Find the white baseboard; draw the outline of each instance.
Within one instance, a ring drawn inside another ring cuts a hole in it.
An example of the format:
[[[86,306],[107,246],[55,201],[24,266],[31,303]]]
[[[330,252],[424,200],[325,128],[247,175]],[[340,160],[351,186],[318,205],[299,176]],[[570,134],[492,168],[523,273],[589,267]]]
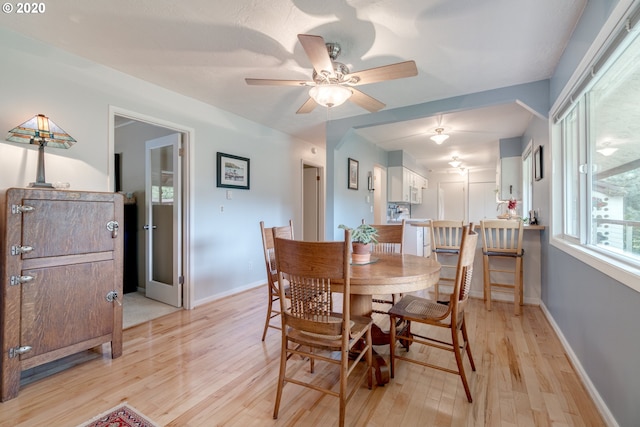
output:
[[[493,301],[509,302],[513,302],[514,300],[513,292],[502,292],[499,290],[492,290],[491,295]],[[527,305],[541,305],[541,300],[538,298],[524,296],[523,303]],[[471,298],[484,299],[483,291],[471,291],[469,294]]]
[[[586,388],[589,394],[594,401],[602,417],[609,427],[619,427],[619,425],[603,400],[575,354],[548,310],[544,304],[545,303],[540,302],[540,306],[545,316],[558,337],[574,368],[578,374]]]
[[[236,294],[265,285],[267,281],[261,280],[251,283],[247,284],[241,287],[231,289],[227,291],[202,299],[198,300],[194,302],[194,307],[208,303],[214,301]]]

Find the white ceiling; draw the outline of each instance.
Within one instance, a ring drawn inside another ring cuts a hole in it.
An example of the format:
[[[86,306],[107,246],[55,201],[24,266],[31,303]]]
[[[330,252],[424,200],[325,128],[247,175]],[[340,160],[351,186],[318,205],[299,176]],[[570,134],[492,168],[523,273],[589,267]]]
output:
[[[312,67],[297,39],[299,33],[320,35],[328,42],[340,42],[343,51],[338,60],[348,65],[352,72],[408,60],[415,60],[419,76],[361,86],[360,90],[386,104],[386,110],[472,93],[542,80],[551,77],[587,0],[322,0],[111,0],[107,1],[57,0],[46,4],[46,13],[36,16],[0,15],[0,25],[121,71],[210,104],[316,144],[324,145],[327,111],[320,107],[306,115],[294,114],[308,97],[306,88],[279,86],[247,86],[244,77],[307,80],[311,78]],[[455,152],[471,167],[472,158],[478,163],[487,156],[483,147],[497,147],[497,139],[521,136],[531,117],[530,112],[515,104],[460,112],[403,123],[372,127],[357,131],[387,150],[404,149],[429,168],[442,168]],[[368,113],[350,102],[330,110],[329,119],[344,118]],[[443,146],[425,145],[426,134],[431,135],[439,122],[452,136]]]

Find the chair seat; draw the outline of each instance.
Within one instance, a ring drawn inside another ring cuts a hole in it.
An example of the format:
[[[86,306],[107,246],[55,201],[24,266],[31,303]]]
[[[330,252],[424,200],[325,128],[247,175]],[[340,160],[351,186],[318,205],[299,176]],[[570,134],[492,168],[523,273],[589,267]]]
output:
[[[490,251],[483,251],[483,255],[492,256],[513,257],[520,257],[524,256],[524,248],[520,253],[510,252]]]
[[[437,248],[432,251],[433,252],[443,254],[459,254],[459,249],[451,249]]]
[[[431,320],[438,320],[446,316],[449,310],[448,306],[435,301],[410,295],[406,295],[389,310],[389,314],[404,318],[408,320],[424,321]]]
[[[332,336],[294,329],[295,328],[288,328],[287,332],[289,340],[298,344],[310,346],[318,348],[318,347],[333,350],[339,350],[342,344],[342,339],[341,335]],[[351,328],[351,335],[350,342],[354,342],[362,338],[366,332],[367,328],[371,326],[373,322],[371,318],[367,317],[352,316],[350,320]],[[336,320],[341,319],[340,315],[336,313]]]

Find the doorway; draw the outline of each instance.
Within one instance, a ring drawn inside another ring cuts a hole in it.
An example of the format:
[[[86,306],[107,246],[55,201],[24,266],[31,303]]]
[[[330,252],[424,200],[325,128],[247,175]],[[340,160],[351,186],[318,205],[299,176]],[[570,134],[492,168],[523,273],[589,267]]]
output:
[[[137,293],[143,296],[146,291],[147,270],[146,259],[147,231],[143,228],[147,223],[145,208],[147,199],[145,187],[146,164],[145,159],[145,142],[170,135],[179,135],[182,146],[178,148],[180,171],[179,187],[182,191],[182,200],[188,200],[189,181],[188,162],[189,143],[193,130],[185,127],[132,112],[110,107],[110,150],[119,160],[118,167],[113,169],[119,173],[111,182],[118,182],[126,201],[135,203],[135,236],[136,250],[133,256],[136,267]],[[170,305],[190,309],[192,305],[191,296],[193,292],[190,286],[189,275],[188,251],[181,250],[188,247],[189,236],[188,231],[189,217],[188,204],[184,202],[177,216],[177,227],[182,235],[174,243],[173,238],[170,245],[165,245],[165,249],[178,247],[179,251],[172,249],[178,259],[179,265],[175,278],[176,285],[181,286],[180,301]],[[125,304],[124,309],[125,317],[127,317],[127,312],[142,307],[138,304]],[[156,305],[161,309],[152,311],[157,312],[159,316],[166,312],[166,307]],[[144,310],[157,304],[145,304]],[[151,314],[145,320],[157,317]]]
[[[324,194],[323,190],[324,176],[324,169],[323,167],[302,161],[302,239],[306,241],[321,241],[324,234]]]

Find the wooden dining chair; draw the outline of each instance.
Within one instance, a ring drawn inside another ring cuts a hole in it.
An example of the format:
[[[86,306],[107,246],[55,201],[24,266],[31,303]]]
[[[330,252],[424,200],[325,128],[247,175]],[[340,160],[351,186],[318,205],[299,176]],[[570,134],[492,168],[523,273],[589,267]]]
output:
[[[368,317],[352,316],[350,312],[350,231],[345,231],[344,242],[311,242],[274,238],[276,263],[280,288],[280,298],[283,323],[279,374],[273,419],[278,417],[283,388],[286,382],[310,388],[339,398],[339,426],[344,426],[346,405],[366,377],[370,389],[372,385],[372,340],[371,333],[372,319]],[[339,384],[326,387],[327,375],[315,378],[299,369],[287,369],[288,364],[305,363],[298,359],[289,357],[294,354],[310,359],[310,369],[313,374],[316,360],[335,365],[339,367]],[[330,298],[335,285],[342,291],[342,313],[332,312]],[[285,280],[290,286],[290,304],[287,308],[283,302]],[[348,380],[352,375],[356,377],[349,388]],[[366,365],[358,363],[364,358]]]
[[[288,225],[284,226],[265,228],[264,221],[260,221],[260,226],[262,237],[263,248],[267,278],[267,285],[269,296],[266,318],[262,337],[262,341],[265,340],[268,328],[281,329],[279,325],[272,322],[274,318],[281,314],[279,301],[280,295],[276,269],[275,268],[275,260],[274,235],[283,238],[294,239],[292,221],[290,220]],[[288,285],[285,285],[284,294],[287,299],[289,294]]]
[[[434,299],[437,301],[448,301],[448,297],[441,298],[439,284],[447,285],[449,288],[453,285],[457,268],[457,258],[459,254],[462,235],[463,221],[445,220],[432,220],[430,223],[430,231],[431,249],[435,260],[441,263],[441,275],[439,281],[434,286]]]
[[[389,314],[392,322],[399,320],[411,321],[411,330],[398,332],[392,327],[390,331],[390,376],[394,377],[396,360],[401,360],[459,375],[462,381],[468,401],[473,402],[463,363],[463,357],[466,351],[472,370],[476,370],[469,343],[464,313],[468,301],[478,234],[472,230],[472,225],[463,227],[462,237],[453,290],[447,305],[440,304],[433,300],[418,297],[411,295],[406,295],[390,309]],[[396,345],[397,341],[406,341],[452,352],[456,359],[457,371],[446,366],[430,361],[431,352],[424,353],[416,350],[410,358],[408,350],[402,353],[397,353]],[[442,341],[438,335],[434,335],[432,327],[436,327],[449,329],[451,333],[451,341]],[[419,333],[415,330],[420,327]]]
[[[524,255],[523,242],[523,224],[521,220],[487,220],[481,221],[483,248],[483,262],[484,272],[483,276],[484,288],[484,298],[487,310],[491,311],[492,291],[493,287],[510,290],[514,292],[514,315],[519,316],[523,302],[523,259]]]
[[[404,253],[404,232],[406,224],[404,219],[398,224],[371,224],[377,230],[376,243],[372,245],[372,254],[379,253]],[[395,295],[377,295],[373,298],[373,302],[377,304],[383,304],[392,305],[402,296],[399,294]],[[378,308],[374,308],[374,312],[386,314],[388,309],[383,310]],[[365,223],[363,219],[363,224]]]

